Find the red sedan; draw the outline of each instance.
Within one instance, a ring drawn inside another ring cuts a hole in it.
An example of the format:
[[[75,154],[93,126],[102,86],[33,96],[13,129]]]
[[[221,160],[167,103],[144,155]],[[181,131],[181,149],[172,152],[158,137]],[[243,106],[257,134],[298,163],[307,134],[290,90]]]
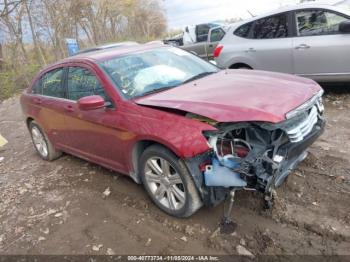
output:
[[[180,217],[190,216],[203,205],[211,206],[221,202],[232,189],[246,189],[259,191],[268,196],[283,182],[291,170],[306,157],[306,150],[322,132],[324,126],[322,96],[323,91],[318,84],[311,80],[289,75],[269,72],[242,70],[222,70],[190,53],[174,47],[148,44],[85,53],[68,58],[48,67],[39,73],[21,97],[21,104],[35,148],[42,158],[49,161],[57,159],[63,151],[132,177],[135,182],[142,183],[156,205],[169,214]]]

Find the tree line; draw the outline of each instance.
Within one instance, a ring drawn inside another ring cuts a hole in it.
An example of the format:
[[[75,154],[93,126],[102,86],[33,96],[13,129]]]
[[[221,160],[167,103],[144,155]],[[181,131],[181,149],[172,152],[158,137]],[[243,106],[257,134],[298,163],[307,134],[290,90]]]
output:
[[[28,50],[32,48],[35,53],[35,59],[41,64],[45,64],[51,54],[57,59],[66,56],[65,38],[76,38],[81,46],[91,46],[109,42],[128,40],[136,40],[140,41],[157,38],[165,32],[166,28],[166,21],[164,13],[158,0],[0,0],[0,29],[6,44],[13,53],[9,55],[13,59],[18,59],[17,55],[21,55],[21,62],[28,62],[29,58]]]
[[[81,48],[112,42],[129,41],[136,41],[143,42],[159,38],[166,32],[167,24],[164,11],[159,0],[0,0],[0,93],[3,85],[1,75],[12,71],[16,75],[30,75],[40,67],[67,56],[65,38],[76,38]],[[28,82],[28,76],[24,76]]]

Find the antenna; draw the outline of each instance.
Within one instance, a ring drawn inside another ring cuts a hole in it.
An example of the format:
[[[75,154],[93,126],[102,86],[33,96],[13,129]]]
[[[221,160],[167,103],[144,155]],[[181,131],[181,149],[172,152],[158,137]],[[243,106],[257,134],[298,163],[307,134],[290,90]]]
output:
[[[248,10],[246,11],[253,17],[255,17],[255,15]]]

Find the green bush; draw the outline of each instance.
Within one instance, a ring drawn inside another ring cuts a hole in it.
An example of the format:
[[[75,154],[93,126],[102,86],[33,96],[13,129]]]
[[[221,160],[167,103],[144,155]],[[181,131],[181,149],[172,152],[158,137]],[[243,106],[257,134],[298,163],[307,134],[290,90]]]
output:
[[[30,64],[28,65],[24,65],[20,68],[16,69],[5,69],[0,72],[0,101],[1,101],[21,92],[23,90],[28,87],[36,73],[39,71],[40,66],[36,64]]]

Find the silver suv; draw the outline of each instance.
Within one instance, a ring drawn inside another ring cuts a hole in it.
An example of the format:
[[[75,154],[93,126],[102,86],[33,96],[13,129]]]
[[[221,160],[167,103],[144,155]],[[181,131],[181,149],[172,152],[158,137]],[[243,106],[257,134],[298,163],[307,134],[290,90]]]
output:
[[[317,81],[350,81],[350,14],[338,8],[326,5],[306,4],[291,7],[287,7],[271,13],[234,24],[230,28],[213,53],[218,66],[222,68],[246,68],[281,72],[295,74],[311,78]]]

